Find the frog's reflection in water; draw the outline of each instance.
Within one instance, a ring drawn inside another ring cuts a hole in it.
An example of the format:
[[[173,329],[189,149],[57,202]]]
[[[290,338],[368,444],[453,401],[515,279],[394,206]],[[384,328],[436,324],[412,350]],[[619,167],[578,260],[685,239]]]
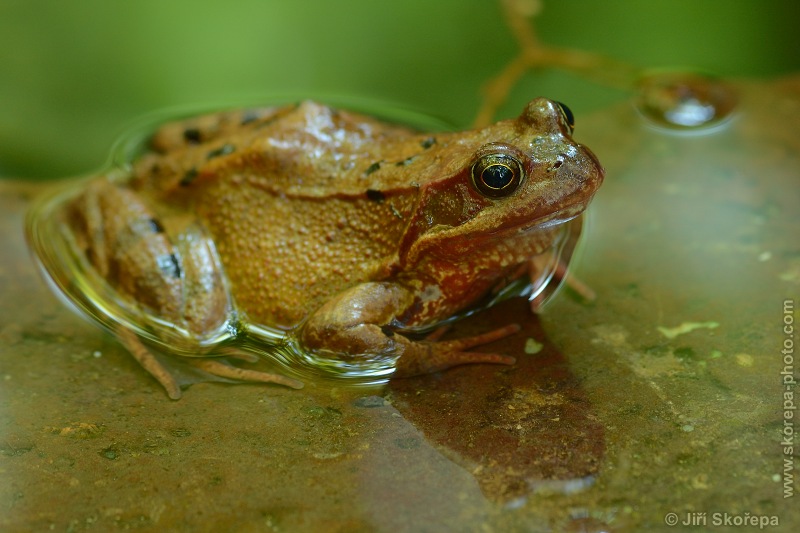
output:
[[[591,484],[600,464],[605,448],[604,429],[592,414],[592,407],[576,378],[570,371],[570,362],[547,340],[539,322],[531,313],[525,300],[518,298],[507,301],[456,325],[454,335],[475,334],[477,330],[517,321],[524,327],[518,334],[492,344],[492,350],[517,356],[515,366],[477,365],[463,366],[441,373],[407,379],[396,379],[389,382],[387,397],[398,411],[448,457],[472,472],[486,497],[494,502],[512,505],[523,502],[527,494],[540,491],[572,492]]]

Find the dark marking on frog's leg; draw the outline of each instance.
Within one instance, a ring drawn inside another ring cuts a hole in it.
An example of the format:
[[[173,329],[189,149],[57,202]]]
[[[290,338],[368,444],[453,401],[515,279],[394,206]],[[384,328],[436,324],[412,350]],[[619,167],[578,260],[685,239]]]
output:
[[[364,175],[369,175],[375,172],[380,169],[380,168],[382,161],[378,161],[373,163],[364,171]]]
[[[415,156],[411,156],[407,158],[402,160],[395,163],[395,165],[399,167],[408,165],[413,162],[413,160],[417,157]]]
[[[381,202],[385,199],[385,195],[382,191],[374,189],[366,189],[366,195],[369,200],[377,202]]]
[[[301,389],[305,385],[301,382],[282,375],[241,368],[211,359],[199,359],[188,361],[191,365],[213,375],[242,382],[273,383],[287,386],[294,389]]]
[[[165,229],[159,220],[155,218],[151,218],[147,220],[147,221],[151,228],[154,233],[164,233]]]
[[[170,399],[176,400],[180,399],[182,394],[180,388],[170,372],[163,366],[132,331],[122,328],[116,331],[117,337],[130,353],[145,370],[163,386]]]
[[[173,253],[156,257],[156,261],[157,265],[162,272],[173,278],[180,278],[182,271],[178,257]]]

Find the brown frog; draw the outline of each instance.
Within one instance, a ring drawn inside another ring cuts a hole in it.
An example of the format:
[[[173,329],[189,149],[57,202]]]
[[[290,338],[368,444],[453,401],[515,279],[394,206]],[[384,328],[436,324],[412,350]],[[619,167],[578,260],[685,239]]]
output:
[[[63,194],[29,217],[29,237],[45,270],[71,301],[106,325],[175,400],[181,396],[180,386],[147,345],[183,357],[204,371],[235,380],[276,382],[298,388],[302,384],[288,377],[243,368],[217,355],[251,360],[254,342],[288,342],[312,360],[351,368],[381,368],[395,377],[431,372],[466,363],[514,363],[511,356],[469,350],[518,331],[514,324],[474,337],[440,342],[435,336],[415,340],[413,333],[429,330],[488,302],[503,287],[527,274],[534,308],[554,289],[580,232],[581,215],[603,180],[604,171],[592,152],[572,140],[572,115],[564,105],[540,97],[527,105],[519,117],[469,132],[429,134],[308,101],[292,106],[219,113],[165,125],[151,138],[149,151],[137,159],[130,169],[91,179],[78,190]]]

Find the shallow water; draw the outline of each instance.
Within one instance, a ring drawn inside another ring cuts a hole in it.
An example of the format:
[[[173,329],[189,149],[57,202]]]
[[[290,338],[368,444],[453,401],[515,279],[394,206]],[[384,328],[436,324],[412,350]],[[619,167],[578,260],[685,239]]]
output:
[[[678,134],[649,127],[631,104],[577,118],[576,138],[590,146],[607,168],[607,178],[592,207],[574,273],[598,293],[592,305],[563,290],[538,319],[529,315],[524,301],[510,301],[456,326],[453,335],[521,320],[524,331],[489,348],[518,355],[516,367],[478,365],[366,390],[311,382],[301,391],[258,385],[196,384],[174,403],[112,338],[63,307],[40,280],[22,239],[22,217],[36,189],[28,184],[0,182],[2,258],[0,264],[0,527],[3,531],[218,530],[259,531],[735,531],[754,516],[767,517],[769,532],[800,529],[795,496],[784,499],[786,487],[798,490],[797,480],[784,484],[784,461],[798,463],[781,445],[793,419],[784,420],[784,370],[784,324],[795,317],[784,308],[800,294],[800,77],[772,82],[737,82],[738,110],[733,119],[705,134]],[[689,524],[669,527],[670,512]]]

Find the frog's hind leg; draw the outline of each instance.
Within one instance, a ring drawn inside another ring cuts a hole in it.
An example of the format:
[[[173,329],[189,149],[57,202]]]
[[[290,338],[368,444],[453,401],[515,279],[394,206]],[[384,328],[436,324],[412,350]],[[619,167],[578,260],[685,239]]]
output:
[[[119,329],[117,332],[117,337],[144,369],[154,377],[165,389],[170,399],[177,400],[181,398],[182,394],[179,386],[172,375],[156,358],[144,345],[132,331],[125,329]]]
[[[242,368],[207,358],[190,359],[186,361],[192,366],[211,375],[239,382],[268,383],[275,383],[297,389],[303,388],[303,383],[285,376],[254,370]],[[154,356],[134,333],[126,329],[119,329],[117,333],[117,337],[144,369],[162,385],[170,399],[177,400],[181,398],[182,394],[180,387],[170,371]],[[243,352],[236,351],[227,353],[226,357],[231,357],[249,362],[256,362],[257,356]]]

